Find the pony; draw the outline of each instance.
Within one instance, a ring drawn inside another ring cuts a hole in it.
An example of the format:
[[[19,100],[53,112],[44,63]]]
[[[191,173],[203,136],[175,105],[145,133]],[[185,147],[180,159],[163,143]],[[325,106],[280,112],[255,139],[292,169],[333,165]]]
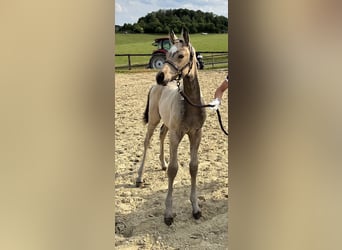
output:
[[[168,190],[165,202],[165,209],[164,220],[165,224],[169,226],[173,223],[172,198],[174,180],[177,174],[178,168],[177,154],[179,144],[186,133],[190,143],[190,159],[189,168],[191,179],[191,190],[190,199],[192,206],[192,214],[195,219],[199,219],[202,216],[197,197],[196,182],[198,167],[198,151],[202,135],[202,127],[205,121],[206,117],[205,109],[192,106],[181,96],[180,91],[193,103],[203,104],[198,77],[196,54],[194,47],[191,45],[188,30],[182,30],[181,37],[177,38],[173,31],[169,33],[171,44],[172,45],[166,56],[166,59],[162,68],[156,75],[156,84],[151,87],[148,94],[147,103],[144,115],[144,123],[148,124],[146,135],[144,142],[144,151],[136,182],[136,187],[141,187],[144,183],[143,179],[144,167],[147,151],[151,138],[156,127],[162,119],[163,124],[160,129],[160,160],[162,169],[167,170],[168,182]],[[164,140],[169,130],[170,154],[169,164],[167,168],[164,156]],[[177,84],[170,83],[176,79]],[[182,85],[179,81],[182,80]]]

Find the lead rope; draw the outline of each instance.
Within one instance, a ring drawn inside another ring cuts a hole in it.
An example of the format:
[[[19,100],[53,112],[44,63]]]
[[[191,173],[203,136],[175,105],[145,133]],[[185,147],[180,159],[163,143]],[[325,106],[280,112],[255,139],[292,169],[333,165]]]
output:
[[[192,103],[189,99],[180,88],[180,76],[181,76],[180,74],[177,80],[177,84],[178,90],[181,96],[191,105],[200,108],[213,107],[216,105],[208,104],[200,105]],[[218,118],[221,129],[224,133],[224,134],[228,136],[229,135],[227,131],[224,128],[222,122],[221,116],[219,110],[220,109],[216,109],[216,111]]]

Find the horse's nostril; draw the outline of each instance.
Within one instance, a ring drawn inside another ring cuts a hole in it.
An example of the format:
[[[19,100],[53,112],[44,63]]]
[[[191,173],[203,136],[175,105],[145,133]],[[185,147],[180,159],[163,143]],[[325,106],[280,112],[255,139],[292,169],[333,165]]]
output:
[[[163,84],[164,78],[164,73],[163,72],[159,72],[156,77],[156,80],[158,84]]]

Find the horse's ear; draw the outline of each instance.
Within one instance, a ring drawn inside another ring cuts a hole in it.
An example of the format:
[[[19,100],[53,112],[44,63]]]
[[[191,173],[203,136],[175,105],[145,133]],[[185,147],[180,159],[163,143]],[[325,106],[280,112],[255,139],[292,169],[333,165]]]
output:
[[[190,40],[188,30],[186,29],[182,29],[182,36],[186,45],[189,45],[190,44]]]
[[[171,30],[169,35],[170,37],[171,43],[174,44],[176,40],[177,39],[178,39],[175,34],[173,30]]]

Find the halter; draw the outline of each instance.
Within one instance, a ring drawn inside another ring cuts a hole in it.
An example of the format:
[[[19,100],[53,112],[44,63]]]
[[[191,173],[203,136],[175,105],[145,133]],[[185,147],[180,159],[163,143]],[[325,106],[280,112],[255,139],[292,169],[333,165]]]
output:
[[[193,58],[194,54],[193,49],[191,45],[189,45],[190,54],[190,58],[188,62],[181,68],[180,69],[171,61],[167,59],[168,60],[165,60],[164,64],[166,63],[173,67],[177,72],[178,76],[177,82],[178,81],[182,78],[182,71],[187,67],[189,67],[189,70],[187,74],[186,74],[187,76],[190,72],[192,68],[193,64]]]

